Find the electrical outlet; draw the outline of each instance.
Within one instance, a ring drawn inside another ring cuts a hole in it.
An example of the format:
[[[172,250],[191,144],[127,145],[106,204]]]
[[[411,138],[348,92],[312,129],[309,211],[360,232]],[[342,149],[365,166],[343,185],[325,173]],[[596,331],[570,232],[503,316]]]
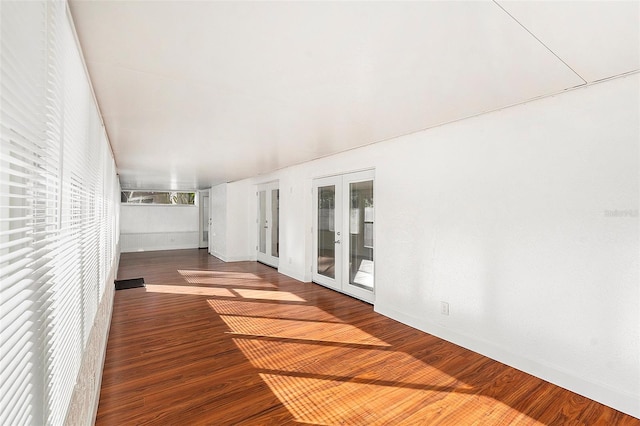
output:
[[[440,313],[443,315],[449,315],[449,303],[447,302],[441,301],[441,305],[440,306],[441,308]]]

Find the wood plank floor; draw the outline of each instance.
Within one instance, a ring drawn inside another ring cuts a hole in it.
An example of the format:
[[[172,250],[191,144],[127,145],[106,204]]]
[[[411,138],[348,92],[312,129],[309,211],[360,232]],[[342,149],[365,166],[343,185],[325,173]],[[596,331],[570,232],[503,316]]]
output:
[[[254,262],[223,263],[200,249],[122,254],[118,279],[144,277],[147,287],[116,292],[96,425],[237,425],[283,425],[287,424],[348,425],[398,424],[409,425],[640,425],[637,419],[492,360],[374,313],[371,306],[314,284],[304,284],[280,274],[276,270]]]

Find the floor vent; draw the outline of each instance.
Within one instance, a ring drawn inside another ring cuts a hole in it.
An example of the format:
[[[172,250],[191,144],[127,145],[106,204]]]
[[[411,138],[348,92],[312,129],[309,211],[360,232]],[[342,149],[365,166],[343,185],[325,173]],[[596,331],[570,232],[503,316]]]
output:
[[[117,280],[114,281],[116,290],[121,290],[134,288],[145,287],[144,280],[143,278],[133,278],[135,279]]]

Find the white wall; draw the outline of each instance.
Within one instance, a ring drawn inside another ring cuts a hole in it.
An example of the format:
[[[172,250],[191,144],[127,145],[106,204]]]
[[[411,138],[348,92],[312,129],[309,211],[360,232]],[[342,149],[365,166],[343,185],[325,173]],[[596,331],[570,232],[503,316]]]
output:
[[[197,206],[124,204],[121,205],[121,244],[122,252],[147,251],[176,249],[199,248],[199,210]]]
[[[255,200],[252,196],[255,192],[255,188],[246,181],[228,183],[227,201],[228,212],[233,212],[233,214],[227,216],[227,261],[247,260],[247,253],[251,253],[250,259],[255,260],[255,253],[249,245],[249,231],[255,232],[256,227],[255,223],[249,224],[249,214],[255,222],[255,210],[249,210],[250,203]]]
[[[255,188],[246,181],[220,184],[211,188],[211,212],[212,224],[209,245],[209,253],[226,262],[248,260],[255,260],[255,253],[251,249],[251,242],[248,233],[256,228],[249,223],[250,206],[253,201],[251,195]]]
[[[255,187],[246,181],[220,184],[211,188],[211,236],[209,240],[209,253],[226,262],[231,262],[256,259],[255,245],[249,236],[249,232],[255,232],[255,210],[249,208],[256,205],[251,194],[255,194]],[[249,223],[249,214],[253,214],[254,223]]]
[[[377,268],[378,288],[376,310],[640,417],[640,320],[638,207],[639,139],[638,75],[442,127],[384,146],[386,161],[377,167],[378,202],[376,215],[380,228],[377,258],[390,262]],[[439,301],[450,302],[451,316],[439,315]],[[631,211],[635,217],[609,217],[609,211]]]
[[[227,217],[247,220],[245,228],[234,222],[226,238],[236,244],[235,259],[252,259],[255,242],[255,207],[252,200],[256,184],[279,179],[281,192],[280,271],[303,281],[310,280],[311,252],[311,180],[316,177],[376,167],[376,311],[481,353],[640,418],[640,281],[639,206],[640,76],[636,74],[362,148],[227,186]],[[450,303],[450,316],[440,315],[440,300]]]
[[[227,202],[226,198],[227,190],[227,183],[211,187],[210,194],[210,207],[211,225],[209,237],[209,253],[227,262],[227,249],[226,245],[227,225]]]

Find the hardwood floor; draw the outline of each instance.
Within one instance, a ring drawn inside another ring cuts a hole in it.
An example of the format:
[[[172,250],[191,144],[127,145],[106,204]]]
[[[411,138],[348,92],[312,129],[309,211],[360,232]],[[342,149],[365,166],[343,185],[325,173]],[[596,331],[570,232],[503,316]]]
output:
[[[276,270],[254,262],[223,263],[200,249],[122,254],[118,279],[144,277],[147,287],[116,292],[96,425],[236,425],[283,425],[287,424],[352,425],[394,424],[409,425],[640,425],[637,419],[482,356],[406,326],[373,312],[372,306],[313,284],[304,284],[280,274]]]

